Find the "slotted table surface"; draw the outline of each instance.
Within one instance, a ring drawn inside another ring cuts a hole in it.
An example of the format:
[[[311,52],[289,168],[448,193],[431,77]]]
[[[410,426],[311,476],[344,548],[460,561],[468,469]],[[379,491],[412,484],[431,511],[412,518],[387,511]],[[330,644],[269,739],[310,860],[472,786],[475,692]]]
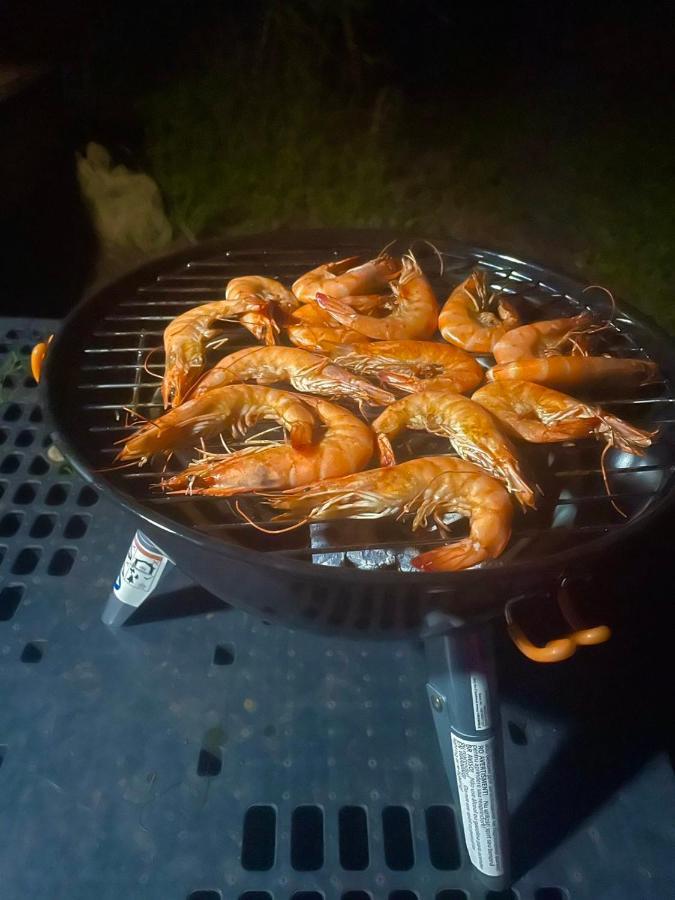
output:
[[[622,640],[553,668],[536,667],[520,658],[498,630],[498,648],[516,881],[512,893],[488,894],[469,874],[425,696],[425,659],[415,643],[336,640],[270,626],[221,603],[172,573],[161,590],[124,629],[112,630],[99,623],[102,607],[134,529],[133,522],[52,457],[37,390],[27,371],[27,351],[55,322],[0,321],[0,686],[0,895],[3,899],[114,900],[124,897],[154,900],[458,900],[508,897],[535,900],[635,898],[664,900],[675,878],[672,775],[661,743],[665,722],[651,715],[659,700],[646,694],[640,711],[642,660],[617,662]]]

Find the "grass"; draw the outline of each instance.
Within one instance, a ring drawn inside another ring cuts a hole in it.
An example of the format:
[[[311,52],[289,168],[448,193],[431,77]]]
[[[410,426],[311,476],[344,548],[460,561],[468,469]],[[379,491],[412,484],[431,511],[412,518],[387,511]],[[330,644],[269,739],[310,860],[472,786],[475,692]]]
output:
[[[141,102],[146,156],[163,193],[175,227],[192,237],[263,230],[282,226],[384,226],[459,237],[557,265],[587,280],[604,284],[675,332],[672,255],[675,248],[675,180],[667,144],[657,125],[591,119],[563,99],[551,113],[549,99],[524,98],[505,107],[482,102],[477,108],[417,104],[383,88],[358,89],[347,84],[329,87],[330,53],[300,56],[288,45],[268,62],[265,47],[252,62],[250,47],[244,46],[224,59],[211,60],[200,70],[173,80]]]
[[[385,141],[377,125],[378,105],[366,111],[327,100],[315,82],[297,87],[278,85],[269,93],[263,85],[251,92],[242,81],[230,83],[227,72],[217,69],[197,78],[170,86],[147,101],[147,149],[153,172],[166,198],[172,218],[179,229],[196,236],[224,229],[247,230],[274,227],[285,223],[375,225],[393,204],[394,190],[386,169]]]

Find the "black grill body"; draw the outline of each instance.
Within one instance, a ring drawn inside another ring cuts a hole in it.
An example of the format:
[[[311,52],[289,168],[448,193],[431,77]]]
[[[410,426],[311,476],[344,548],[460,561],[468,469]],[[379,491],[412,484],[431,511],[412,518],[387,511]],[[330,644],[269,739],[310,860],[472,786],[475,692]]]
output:
[[[488,271],[493,288],[511,295],[529,319],[551,318],[590,309],[600,316],[610,309],[605,295],[533,264],[447,240],[422,241],[374,231],[284,232],[201,245],[147,266],[84,301],[66,321],[50,351],[44,376],[55,438],[81,474],[138,516],[143,530],[182,569],[209,590],[258,615],[290,625],[358,635],[393,637],[417,633],[431,610],[449,613],[459,621],[491,617],[513,598],[555,590],[563,577],[584,577],[628,541],[632,541],[671,506],[673,497],[675,370],[672,343],[660,330],[623,305],[604,334],[599,352],[656,360],[664,379],[635,395],[597,398],[605,408],[641,427],[659,427],[661,436],[643,459],[612,451],[607,457],[610,494],[605,493],[600,467],[600,445],[594,442],[521,447],[525,462],[544,492],[537,512],[517,516],[512,540],[503,557],[482,568],[456,573],[421,573],[409,571],[411,548],[426,549],[443,542],[436,533],[412,536],[406,524],[350,521],[302,528],[285,536],[265,537],[238,519],[228,502],[202,498],[164,497],[150,486],[158,480],[158,470],[110,469],[117,440],[130,432],[121,409],[127,407],[150,419],[161,411],[156,380],[145,369],[162,371],[162,330],[171,319],[191,306],[222,296],[228,280],[238,275],[265,274],[289,284],[303,272],[325,261],[355,254],[372,255],[396,238],[392,253],[412,247],[435,288],[440,302],[476,265]],[[448,446],[416,435],[407,447],[411,455],[444,450]],[[233,325],[223,331],[230,337],[225,352],[253,343],[249,333]],[[628,514],[625,518],[614,507],[612,499]],[[439,273],[438,251],[443,259],[443,275]]]

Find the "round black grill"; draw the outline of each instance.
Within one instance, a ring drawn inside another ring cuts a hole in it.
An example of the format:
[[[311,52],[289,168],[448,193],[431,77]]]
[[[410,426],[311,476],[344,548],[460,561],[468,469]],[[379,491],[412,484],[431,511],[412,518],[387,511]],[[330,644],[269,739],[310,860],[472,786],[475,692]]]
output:
[[[303,272],[331,258],[374,255],[394,236],[369,232],[275,234],[204,245],[146,267],[85,301],[67,320],[50,353],[46,375],[50,407],[58,439],[81,472],[145,519],[166,544],[198,547],[213,559],[220,554],[235,574],[237,565],[258,565],[296,579],[330,579],[343,587],[406,584],[412,598],[442,592],[464,598],[471,587],[476,609],[488,604],[477,585],[492,585],[486,596],[502,589],[506,601],[529,572],[546,570],[555,575],[636,530],[673,497],[675,407],[673,354],[669,340],[631,311],[621,308],[602,335],[599,353],[655,359],[664,377],[635,396],[608,395],[600,401],[604,408],[641,427],[660,429],[660,436],[643,459],[612,450],[606,458],[610,492],[605,491],[600,465],[600,445],[591,441],[522,447],[524,462],[543,492],[536,511],[516,516],[512,541],[503,556],[484,569],[449,575],[412,573],[411,556],[445,541],[435,532],[412,535],[406,524],[387,521],[347,521],[304,527],[280,536],[265,536],[240,520],[226,500],[164,495],[153,486],[158,481],[158,468],[110,470],[118,441],[134,427],[123,407],[150,419],[162,411],[156,375],[163,365],[162,334],[167,323],[187,308],[221,296],[230,277],[248,274],[266,274],[289,285]],[[585,309],[608,312],[607,296],[531,264],[450,241],[431,241],[444,261],[441,275],[438,255],[425,241],[398,241],[391,253],[412,247],[441,300],[477,265],[488,272],[493,289],[512,295],[531,320],[573,314]],[[447,442],[416,433],[408,441],[399,457],[447,451]],[[230,341],[212,358],[254,343],[248,332],[234,324],[223,328]],[[262,523],[270,521],[269,511],[251,501],[246,509]],[[181,468],[186,458],[170,462],[167,472]],[[417,603],[406,619],[419,620]],[[464,535],[462,522],[457,524],[457,537]]]

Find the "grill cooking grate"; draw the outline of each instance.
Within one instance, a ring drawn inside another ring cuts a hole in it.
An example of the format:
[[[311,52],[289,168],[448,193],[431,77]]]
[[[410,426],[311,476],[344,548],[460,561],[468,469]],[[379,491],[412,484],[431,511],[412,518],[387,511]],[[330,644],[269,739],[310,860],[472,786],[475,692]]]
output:
[[[208,259],[197,259],[140,279],[104,310],[84,342],[74,372],[78,373],[71,400],[87,425],[87,440],[81,451],[93,469],[108,469],[118,449],[113,443],[132,431],[122,406],[150,419],[162,412],[158,384],[145,370],[160,374],[163,366],[162,333],[169,321],[188,308],[222,296],[229,278],[256,272],[277,278],[288,285],[303,272],[328,258],[355,254],[374,255],[380,248],[351,242],[329,249],[234,249]],[[566,549],[621,528],[625,522],[640,515],[671,484],[675,457],[672,451],[672,435],[675,424],[675,398],[669,380],[663,380],[634,397],[608,396],[600,402],[606,409],[642,427],[659,427],[663,435],[643,459],[612,450],[606,458],[611,493],[606,494],[600,467],[600,444],[593,442],[521,447],[527,468],[544,492],[537,511],[515,517],[513,540],[496,565]],[[412,535],[406,523],[353,521],[309,526],[269,538],[242,522],[228,502],[209,498],[160,495],[152,486],[158,479],[162,463],[152,469],[122,469],[105,474],[116,487],[152,509],[206,533],[249,548],[327,565],[409,570],[412,555],[447,541],[434,531]],[[441,246],[445,272],[439,277],[437,256],[427,247],[418,255],[441,301],[477,264],[489,272],[493,288],[514,296],[531,319],[573,314],[585,309],[608,310],[606,295],[578,290],[557,277],[501,256]],[[600,353],[649,358],[649,351],[636,339],[633,319],[620,312],[604,334]],[[424,453],[449,451],[447,442],[415,433],[398,452],[400,460]],[[256,344],[248,332],[236,325],[224,325],[225,353]],[[247,507],[260,524],[269,524],[270,511],[251,500]],[[168,464],[167,472],[178,471],[187,460],[185,456]],[[456,537],[465,534],[466,522],[457,523]],[[611,503],[615,501],[627,514],[626,521]],[[212,362],[224,354],[222,349],[212,354]],[[208,449],[222,449],[216,441]]]

